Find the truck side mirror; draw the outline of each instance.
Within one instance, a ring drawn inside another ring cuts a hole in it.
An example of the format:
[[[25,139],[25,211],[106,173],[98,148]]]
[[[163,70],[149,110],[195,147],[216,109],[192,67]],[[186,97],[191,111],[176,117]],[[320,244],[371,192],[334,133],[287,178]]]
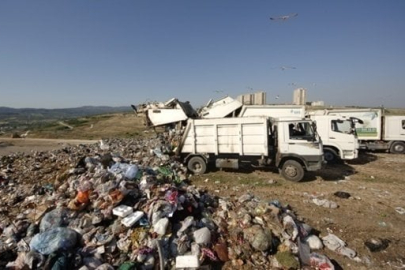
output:
[[[315,133],[317,132],[317,128],[315,120],[313,123],[312,121],[312,127]]]
[[[363,124],[364,123],[363,120],[360,119],[355,117],[350,117],[350,120],[355,123]]]

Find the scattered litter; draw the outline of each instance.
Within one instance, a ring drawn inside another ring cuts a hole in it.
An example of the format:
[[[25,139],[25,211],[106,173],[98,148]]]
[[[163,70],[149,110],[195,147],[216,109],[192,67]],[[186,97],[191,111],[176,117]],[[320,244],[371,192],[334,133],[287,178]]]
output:
[[[314,269],[330,270],[334,270],[335,268],[334,266],[329,259],[329,258],[321,254],[315,253],[311,253],[310,258],[310,266],[316,268]]]
[[[322,241],[315,235],[311,235],[307,237],[304,240],[309,246],[311,250],[321,250],[323,247]]]
[[[401,207],[396,207],[395,210],[396,212],[402,215],[405,214],[405,209]]]
[[[372,252],[378,252],[386,249],[389,245],[390,241],[386,239],[380,239],[373,238],[366,241],[365,242],[365,246]]]
[[[315,204],[319,206],[323,206],[322,207],[334,209],[338,207],[337,203],[336,202],[325,199],[322,199],[314,198],[313,197],[312,202]]]
[[[387,227],[387,223],[383,221],[379,221],[381,222],[378,222],[378,225],[382,227]]]
[[[311,228],[296,217],[291,208],[277,200],[265,202],[248,193],[238,197],[220,198],[216,189],[212,194],[205,190],[189,184],[187,168],[170,155],[176,132],[145,140],[104,139],[93,145],[67,146],[58,150],[45,152],[15,153],[1,159],[0,168],[8,174],[1,177],[0,196],[0,208],[8,211],[0,211],[0,269],[9,266],[23,268],[52,269],[64,265],[65,269],[143,269],[208,268],[217,262],[229,263],[236,268],[247,266],[256,269],[270,269],[275,265],[286,267],[304,267],[303,263],[320,266],[329,266],[330,260],[324,255],[309,252],[314,249],[321,253],[322,243],[318,237],[312,234]],[[322,206],[334,207],[333,203],[324,201]],[[206,180],[215,183],[217,179]],[[277,183],[274,179],[268,183]]]
[[[351,197],[350,193],[349,193],[342,191],[338,191],[334,193],[334,195],[340,198],[347,199]]]
[[[326,236],[322,237],[323,243],[327,248],[351,259],[356,259],[356,252],[350,248],[346,247],[346,243],[335,235],[330,233]]]
[[[269,184],[276,184],[277,182],[277,180],[271,179],[266,182]]]
[[[36,235],[32,239],[30,244],[30,248],[44,255],[48,255],[54,253],[62,251],[67,251],[71,249],[76,245],[77,239],[77,234],[74,230],[67,228],[59,227],[55,227],[57,228],[52,228],[46,231]]]
[[[185,255],[181,256],[177,256],[176,259],[176,268],[196,268],[200,267],[199,261],[197,255]]]
[[[125,226],[127,227],[131,227],[143,217],[144,213],[140,211],[135,212],[127,216],[123,219],[122,219],[121,223]]]
[[[133,213],[133,208],[125,205],[119,205],[119,206],[113,209],[113,215],[115,215],[123,218]]]

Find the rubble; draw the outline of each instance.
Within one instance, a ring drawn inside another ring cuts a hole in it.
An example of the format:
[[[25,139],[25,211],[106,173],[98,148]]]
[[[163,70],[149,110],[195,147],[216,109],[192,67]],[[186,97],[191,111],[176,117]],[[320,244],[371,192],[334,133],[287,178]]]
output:
[[[251,194],[246,194],[237,198],[222,198],[189,184],[187,168],[173,158],[171,139],[165,135],[160,135],[155,138],[146,140],[131,140],[111,139],[103,141],[103,150],[100,144],[69,146],[59,150],[45,152],[17,153],[0,157],[1,180],[0,195],[0,268],[11,269],[57,267],[68,269],[158,269],[191,268],[217,265],[227,267],[245,267],[255,269],[268,269],[275,267],[294,269],[304,265],[316,267],[323,265],[332,270],[333,266],[327,257],[321,254],[323,247],[321,240],[313,234],[311,228],[296,217],[293,211],[276,200],[269,202],[262,201]],[[323,238],[323,244],[335,251],[350,251],[345,255],[352,258],[357,255],[336,237]]]
[[[192,106],[188,101],[184,102],[179,101],[177,98],[173,98],[165,102],[152,102],[140,104],[136,106],[131,104],[131,106],[136,114],[143,115],[144,119],[144,124],[149,127],[153,127],[169,125],[175,125],[178,123],[182,123],[188,119],[207,118],[221,118],[231,116],[236,116],[239,112],[243,104],[237,100],[227,96],[226,96],[216,101],[209,100],[208,103],[197,111]]]
[[[188,101],[182,102],[175,98],[173,98],[165,102],[153,102],[141,104],[137,106],[131,105],[134,110],[136,114],[144,114],[144,124],[147,126],[151,126],[155,127],[179,122],[187,120],[189,118],[195,118],[199,115],[197,113]]]

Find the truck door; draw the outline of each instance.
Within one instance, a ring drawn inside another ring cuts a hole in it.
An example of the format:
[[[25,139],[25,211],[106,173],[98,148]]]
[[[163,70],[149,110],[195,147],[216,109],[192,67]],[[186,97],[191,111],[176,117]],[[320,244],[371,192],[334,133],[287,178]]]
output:
[[[293,122],[284,123],[289,126],[287,130],[284,137],[287,147],[288,145],[287,152],[290,154],[301,155],[299,156],[307,157],[314,156],[319,157],[322,153],[322,149],[319,143],[319,139],[316,134],[311,125],[310,121],[305,122],[301,121]]]
[[[353,121],[346,119],[330,119],[331,130],[328,134],[328,137],[323,139],[328,141],[328,143],[324,142],[324,146],[329,144],[338,148],[340,152],[340,159],[353,159],[357,158],[358,154],[358,147],[359,149],[358,141],[355,134],[355,129],[351,126],[353,126]]]

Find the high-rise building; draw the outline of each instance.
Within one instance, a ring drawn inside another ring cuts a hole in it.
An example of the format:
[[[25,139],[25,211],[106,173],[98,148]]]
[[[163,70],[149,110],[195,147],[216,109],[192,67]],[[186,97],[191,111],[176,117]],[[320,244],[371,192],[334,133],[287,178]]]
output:
[[[299,89],[295,89],[293,95],[293,104],[296,105],[305,105],[306,103],[306,91],[308,91],[304,88],[297,88]]]
[[[239,101],[243,104],[246,105],[265,105],[266,103],[266,92],[261,91],[259,92],[258,92],[250,94],[246,94],[238,96],[237,99]]]

